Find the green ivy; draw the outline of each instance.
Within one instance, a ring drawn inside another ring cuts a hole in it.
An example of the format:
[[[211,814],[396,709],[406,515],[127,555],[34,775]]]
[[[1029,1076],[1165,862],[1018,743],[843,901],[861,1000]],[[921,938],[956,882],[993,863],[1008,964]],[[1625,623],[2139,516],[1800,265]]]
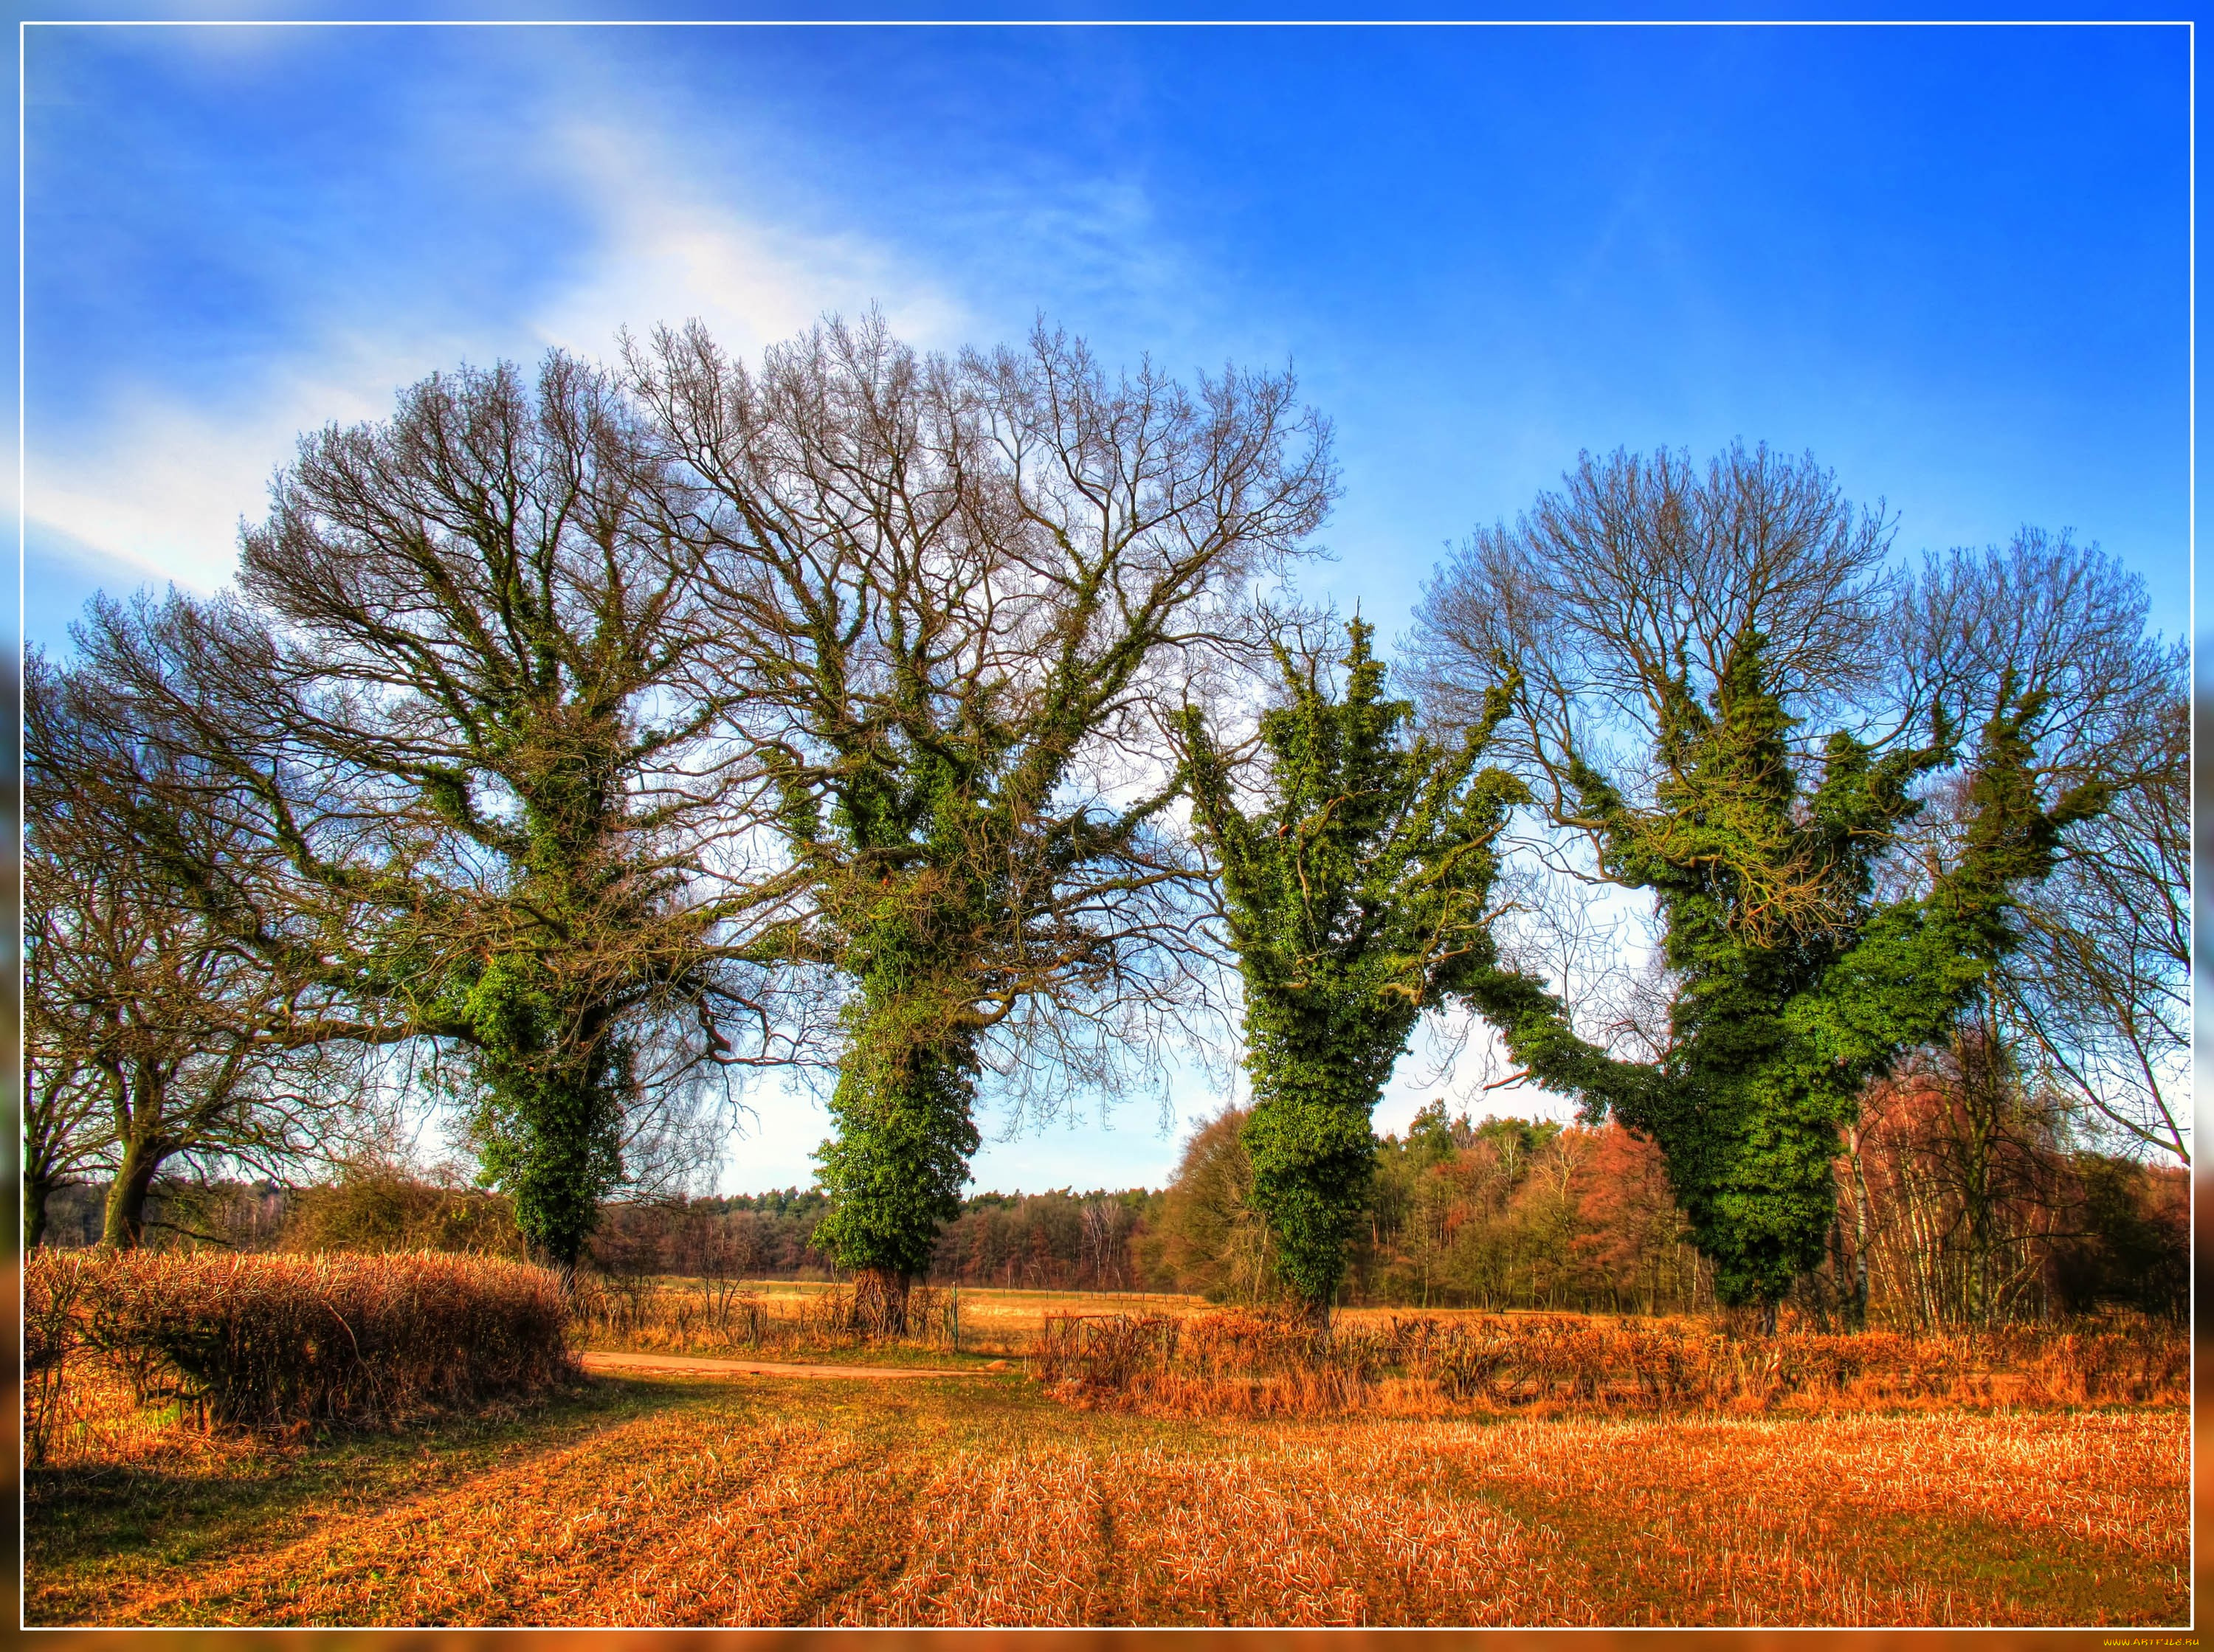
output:
[[[1651,808],[1634,808],[1596,771],[1577,764],[1568,776],[1610,879],[1656,896],[1666,961],[1678,984],[1666,1057],[1654,1064],[1618,1061],[1571,1032],[1564,1006],[1530,978],[1496,969],[1470,978],[1461,995],[1500,1027],[1517,1060],[1532,1076],[1659,1142],[1677,1196],[1726,1303],[1775,1302],[1820,1259],[1836,1205],[1832,1166],[1862,1089],[1909,1050],[1941,1039],[1978,996],[1990,966],[2013,942],[2010,890],[2047,872],[2062,829],[2104,806],[2099,788],[2077,788],[2046,809],[2033,777],[2031,729],[2044,702],[2005,685],[1999,710],[1984,726],[1966,790],[1968,825],[1957,863],[1937,872],[1925,897],[1880,901],[1874,897],[1875,865],[1921,806],[1911,794],[1916,778],[1953,762],[1956,741],[1941,716],[1930,746],[1881,755],[1843,730],[1826,741],[1817,784],[1805,790],[1785,740],[1794,723],[1767,671],[1764,637],[1740,637],[1709,703],[1700,705],[1680,675],[1663,704],[1655,753],[1662,776]]]
[[[603,777],[611,771],[621,731],[612,720],[578,719],[532,703],[516,708],[506,742],[523,807],[510,836],[514,881],[505,905],[529,920],[507,924],[477,952],[394,947],[382,960],[386,971],[429,998],[425,1020],[454,1030],[467,1050],[471,1131],[480,1160],[480,1180],[511,1196],[518,1226],[539,1253],[560,1266],[574,1265],[596,1224],[598,1202],[622,1181],[621,1124],[637,1088],[632,1047],[613,1020],[605,979],[586,963],[656,916],[661,889],[621,861],[615,844],[621,802]],[[473,824],[468,792],[450,772],[433,768],[420,783],[425,801],[446,818]]]
[[[824,908],[842,971],[859,989],[845,1015],[846,1056],[829,1106],[837,1133],[818,1148],[819,1180],[832,1205],[813,1241],[841,1266],[895,1280],[888,1310],[896,1316],[906,1282],[927,1270],[940,1227],[957,1215],[969,1159],[981,1142],[972,1118],[977,1074],[975,984],[963,978],[964,940],[998,917],[1004,899],[986,871],[998,857],[978,851],[994,836],[990,769],[966,772],[945,754],[920,747],[879,748],[838,793],[828,821],[839,852],[825,857]],[[796,795],[786,806],[786,828],[821,833],[823,823],[810,798]]]
[[[1511,686],[1494,694],[1483,718],[1457,752],[1409,737],[1411,704],[1383,697],[1385,668],[1371,652],[1372,625],[1352,622],[1342,699],[1331,699],[1318,664],[1280,653],[1285,700],[1263,716],[1263,808],[1250,816],[1236,806],[1230,767],[1196,709],[1183,715],[1185,768],[1200,837],[1220,863],[1228,920],[1244,981],[1245,1043],[1255,1106],[1244,1133],[1254,1168],[1254,1197],[1278,1239],[1280,1271],[1315,1317],[1324,1317],[1341,1278],[1375,1160],[1371,1111],[1422,1015],[1472,973],[1496,970],[1487,903],[1499,866],[1493,845],[1510,808],[1527,796],[1520,782],[1478,759],[1510,703]]]

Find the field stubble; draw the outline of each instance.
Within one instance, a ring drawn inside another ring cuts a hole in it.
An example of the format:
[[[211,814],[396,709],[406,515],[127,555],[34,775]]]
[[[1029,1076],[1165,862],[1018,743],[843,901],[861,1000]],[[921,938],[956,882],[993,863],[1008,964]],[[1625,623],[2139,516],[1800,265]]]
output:
[[[964,1292],[963,1354],[1022,1350],[1043,1338],[1037,1373],[897,1383],[614,1378],[413,1420],[404,1432],[198,1432],[119,1372],[81,1367],[74,1437],[27,1481],[26,1613],[33,1623],[224,1625],[1677,1624],[2173,1625],[2188,1614],[2188,1412],[2166,1402],[2174,1349],[2083,1337],[1910,1350],[1918,1411],[1895,1404],[1901,1367],[1872,1385],[1820,1344],[1677,1347],[1696,1327],[1348,1315],[1336,1369],[1280,1322],[1153,1299],[1071,1328],[1061,1298]],[[835,1290],[754,1288],[756,1319],[700,1317],[700,1282],[651,1282],[585,1340],[668,1351],[731,1351],[732,1326],[783,1353],[952,1364],[928,1299],[911,1347],[856,1338]],[[1993,1369],[2012,1362],[2046,1408],[2019,1410]],[[2082,1409],[2100,1397],[2138,1399],[2134,1409]],[[1489,1361],[1511,1331],[1520,1362]],[[1867,1343],[1863,1362],[1909,1356]]]
[[[154,1532],[137,1564],[116,1564],[112,1532],[54,1521],[78,1471],[44,1470],[32,1484],[28,1611],[33,1622],[321,1625],[1542,1624],[2163,1624],[2186,1614],[2188,1427],[2180,1410],[1810,1416],[1178,1421],[1066,1410],[1007,1378],[885,1387],[763,1381],[741,1387],[680,1381],[598,1382],[541,1433],[523,1419],[456,1470],[446,1442],[391,1443],[370,1495],[316,1510],[304,1533],[281,1485],[315,1471],[316,1452],[266,1444],[259,1466],[233,1457],[140,1466],[139,1514],[197,1473],[217,1489],[259,1477],[265,1502],[217,1543],[165,1564]]]

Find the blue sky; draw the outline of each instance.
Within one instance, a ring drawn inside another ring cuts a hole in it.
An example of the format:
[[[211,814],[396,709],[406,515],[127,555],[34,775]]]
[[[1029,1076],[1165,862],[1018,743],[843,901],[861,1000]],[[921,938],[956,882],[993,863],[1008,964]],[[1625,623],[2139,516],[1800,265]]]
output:
[[[1147,351],[1178,371],[1289,361],[1336,427],[1347,488],[1314,585],[1398,631],[1445,543],[1525,505],[1585,448],[1683,446],[1701,455],[1736,436],[1816,453],[1856,497],[1889,501],[1905,550],[1991,542],[2031,521],[2100,541],[2145,576],[2160,626],[2184,628],[2189,552],[2187,37],[2180,28],[1697,29],[32,28],[26,44],[26,632],[52,646],[91,588],[166,580],[211,589],[300,429],[382,414],[398,386],[456,362],[609,350],[615,331],[697,315],[745,351],[874,302],[916,343],[950,347],[1012,337],[1042,311],[1122,360]],[[1141,1102],[1116,1118],[986,1148],[984,1186],[1157,1182],[1175,1154]],[[762,1099],[762,1131],[734,1152],[730,1186],[804,1182],[820,1114]],[[1388,1129],[1437,1088],[1407,1072],[1379,1115]],[[1179,1113],[1211,1106],[1187,1081]]]

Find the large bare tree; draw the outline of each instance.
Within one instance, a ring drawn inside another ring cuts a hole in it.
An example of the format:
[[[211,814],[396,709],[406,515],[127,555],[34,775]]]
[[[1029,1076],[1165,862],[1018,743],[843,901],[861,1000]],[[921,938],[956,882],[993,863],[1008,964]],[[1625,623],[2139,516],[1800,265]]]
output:
[[[1238,610],[1251,582],[1300,549],[1333,493],[1326,426],[1298,405],[1290,377],[1228,371],[1189,392],[1151,368],[1110,375],[1079,344],[1040,327],[1024,347],[948,357],[916,355],[872,316],[856,326],[833,323],[768,352],[757,370],[727,357],[697,326],[629,351],[633,377],[699,499],[683,535],[709,553],[714,617],[749,693],[744,714],[783,788],[779,830],[816,905],[798,954],[847,983],[844,1048],[821,1176],[835,1203],[818,1241],[861,1277],[865,1313],[893,1326],[968,1173],[976,1082],[987,1060],[1017,1060],[1026,1038],[1079,1043],[1132,1005],[1172,1000],[1190,968],[1189,881],[1197,869],[1160,826],[1172,765],[1160,759],[1160,713],[1246,628]]]
[[[555,353],[531,384],[511,367],[432,377],[403,393],[390,421],[309,434],[272,485],[270,515],[244,533],[240,596],[96,611],[81,641],[132,719],[198,767],[261,877],[251,885],[148,812],[142,836],[163,871],[233,942],[463,1054],[474,1132],[488,1176],[515,1193],[519,1221],[544,1255],[572,1265],[605,1193],[621,1181],[624,1127],[656,1082],[683,1083],[713,1064],[783,1059],[795,1022],[772,1010],[755,951],[774,942],[786,888],[745,828],[765,781],[737,726],[753,686],[702,595],[711,546],[670,532],[684,503],[620,390],[602,372]]]
[[[1919,695],[1976,716],[1997,704],[2005,680],[2046,697],[2034,761],[2040,775],[2058,784],[2095,781],[2109,790],[2107,808],[2070,833],[2052,876],[2024,893],[2015,920],[2021,938],[1993,973],[1992,995],[2000,1027],[2029,1064],[2105,1135],[2189,1162],[2190,738],[2186,649],[2151,632],[2144,582],[2096,546],[2026,527],[2009,545],[1928,558],[1909,609],[1901,654]],[[1940,809],[1931,820],[1942,831],[1949,816]]]

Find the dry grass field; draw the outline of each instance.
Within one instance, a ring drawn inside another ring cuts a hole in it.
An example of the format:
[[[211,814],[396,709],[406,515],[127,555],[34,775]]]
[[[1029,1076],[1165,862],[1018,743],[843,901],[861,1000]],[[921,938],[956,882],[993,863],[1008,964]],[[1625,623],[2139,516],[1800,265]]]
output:
[[[614,1378],[403,1433],[205,1438],[149,1420],[32,1473],[27,1487],[25,1615],[32,1624],[299,1625],[1232,1624],[2180,1625],[2187,1614],[2189,1423],[2182,1408],[1485,1418],[1174,1419],[1066,1408],[1014,1374],[904,1382]]]
[[[795,1281],[719,1281],[662,1275],[599,1287],[598,1309],[581,1329],[581,1346],[661,1349],[708,1353],[745,1344],[744,1320],[733,1306],[755,1302],[773,1327],[798,1331],[813,1309],[827,1309],[852,1295],[849,1286]],[[916,1292],[918,1330],[927,1322],[930,1358],[952,1352],[957,1321],[960,1353],[984,1358],[1022,1356],[1036,1347],[1048,1317],[1069,1314],[1188,1317],[1209,1312],[1213,1306],[1199,1296],[1171,1294],[939,1288]],[[773,1339],[806,1350],[810,1358],[877,1362],[887,1350],[840,1346],[839,1338],[804,1334]]]

